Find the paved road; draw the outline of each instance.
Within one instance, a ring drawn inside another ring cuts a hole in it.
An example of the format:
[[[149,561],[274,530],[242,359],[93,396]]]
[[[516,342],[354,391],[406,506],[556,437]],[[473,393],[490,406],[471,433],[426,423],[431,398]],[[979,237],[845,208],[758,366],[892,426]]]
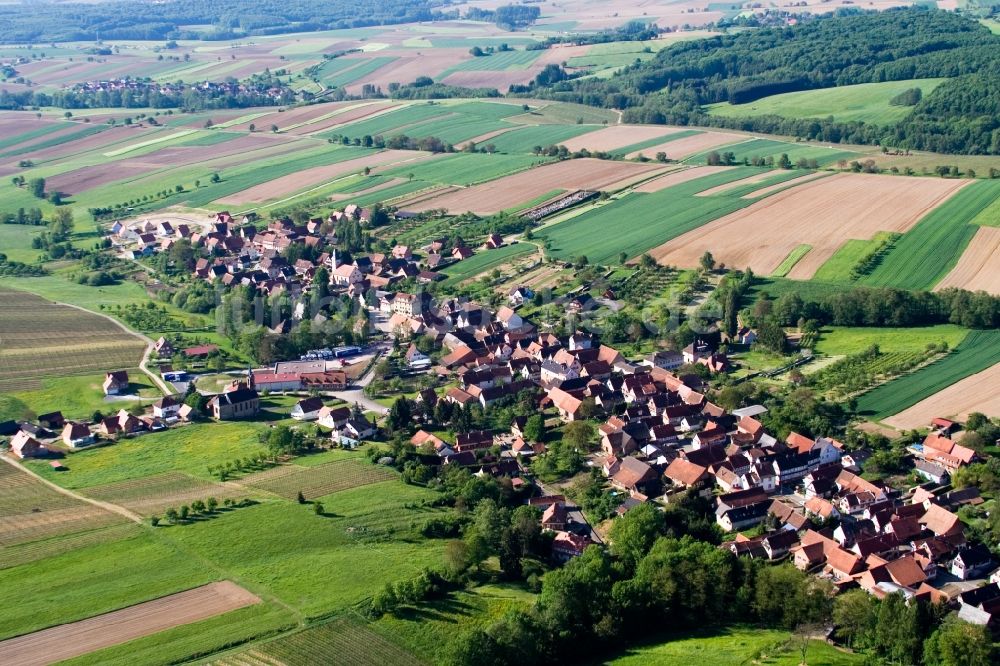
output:
[[[350,404],[358,403],[364,410],[383,415],[388,413],[389,409],[366,396],[362,390],[374,379],[374,371],[380,359],[386,352],[388,345],[380,344],[375,346],[375,353],[369,369],[365,374],[352,384],[352,388],[348,390],[333,392],[333,396]]]

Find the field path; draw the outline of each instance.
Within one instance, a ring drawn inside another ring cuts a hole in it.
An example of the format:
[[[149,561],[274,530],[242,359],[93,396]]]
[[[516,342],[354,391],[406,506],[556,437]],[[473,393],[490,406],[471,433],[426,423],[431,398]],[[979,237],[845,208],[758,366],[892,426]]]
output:
[[[12,666],[40,666],[82,655],[182,625],[189,624],[261,602],[259,597],[230,581],[220,581],[68,624],[60,625],[0,642],[0,662]]]
[[[146,343],[146,350],[139,364],[140,370],[146,374],[165,395],[172,395],[174,392],[158,375],[147,368],[147,364],[150,356],[153,351],[155,343],[152,339],[141,333],[130,328],[122,322],[108,315],[90,310],[76,305],[65,303],[56,303],[62,305],[102,317],[113,323],[127,333],[139,338]]]
[[[0,456],[0,459],[52,489],[54,491],[71,498],[97,507],[104,510],[123,516],[129,520],[139,524],[143,524],[143,518],[139,515],[121,506],[108,502],[92,499],[78,494],[70,490],[57,485],[18,463],[8,456]]]

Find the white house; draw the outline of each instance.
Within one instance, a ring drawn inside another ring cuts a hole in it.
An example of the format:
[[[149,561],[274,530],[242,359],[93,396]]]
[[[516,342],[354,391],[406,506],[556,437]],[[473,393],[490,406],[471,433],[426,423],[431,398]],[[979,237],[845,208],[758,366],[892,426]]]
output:
[[[347,423],[352,413],[348,407],[322,407],[319,411],[317,417],[318,424],[324,427],[336,430]]]
[[[317,420],[321,410],[325,408],[322,399],[318,397],[311,397],[298,401],[291,411],[291,418],[302,421],[310,421]]]
[[[153,403],[153,417],[167,420],[177,418],[182,403],[174,396],[166,396]]]

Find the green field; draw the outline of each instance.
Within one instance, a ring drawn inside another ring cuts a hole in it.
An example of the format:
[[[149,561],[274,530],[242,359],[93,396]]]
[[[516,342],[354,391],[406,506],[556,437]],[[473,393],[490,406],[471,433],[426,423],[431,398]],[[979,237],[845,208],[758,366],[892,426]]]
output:
[[[676,140],[704,133],[697,130],[681,130],[668,134],[614,149],[610,152],[615,155],[625,156],[629,154]],[[643,156],[651,159],[655,157],[655,153]]]
[[[422,502],[439,496],[433,491],[392,480],[343,491],[320,498],[328,515],[316,515],[311,506],[282,501],[268,502],[231,512],[214,519],[170,530],[170,537],[186,549],[206,559],[252,585],[266,589],[311,619],[350,607],[380,590],[388,582],[409,578],[440,557],[445,541],[422,539],[413,525],[442,510],[418,506]]]
[[[913,111],[912,106],[894,106],[889,104],[890,99],[910,88],[919,88],[925,98],[945,79],[933,78],[861,84],[780,94],[767,97],[749,103],[734,105],[725,102],[707,106],[709,114],[735,118],[774,115],[790,118],[832,118],[839,122],[859,121],[876,124],[889,124],[903,119]]]
[[[26,464],[39,474],[68,488],[83,488],[175,471],[187,472],[197,477],[210,478],[206,467],[254,455],[264,450],[256,436],[267,427],[261,422],[223,422],[193,424],[122,440],[110,446],[75,452],[66,459],[67,471],[54,472],[45,461],[32,461]]]
[[[486,250],[478,250],[475,255],[444,268],[441,272],[456,282],[460,282],[509,264],[518,258],[538,251],[536,246],[526,241],[511,245],[507,245],[498,249]]]
[[[549,254],[560,259],[573,259],[584,254],[591,263],[608,264],[617,262],[619,253],[624,252],[631,258],[639,255],[704,224],[751,204],[754,201],[727,194],[699,197],[695,195],[699,192],[760,173],[757,169],[741,167],[714,174],[653,193],[632,193],[539,231],[538,236],[550,242]],[[616,229],[612,238],[606,234],[609,228]]]
[[[69,419],[89,420],[96,410],[109,415],[124,407],[151,403],[160,396],[160,392],[146,375],[136,368],[129,369],[130,390],[137,391],[144,400],[106,402],[102,387],[104,375],[63,376],[56,378],[45,378],[41,380],[41,389],[0,393],[0,421],[8,419],[29,419],[57,408]]]
[[[889,240],[894,235],[890,232],[878,232],[873,238],[868,240],[852,239],[847,240],[816,272],[812,279],[823,281],[849,281],[853,279],[853,270],[866,254]]]
[[[82,139],[109,129],[107,125],[95,125],[89,126],[83,125],[81,128],[68,134],[49,138],[45,140],[32,143],[30,146],[26,146],[14,147],[9,150],[0,153],[0,158],[12,157],[36,151]],[[62,126],[55,123],[54,127],[58,128]]]
[[[978,180],[964,187],[922,219],[901,237],[873,271],[860,279],[860,283],[872,286],[887,286],[911,289],[932,289],[954,266],[978,229],[972,222],[980,213],[1000,197],[1000,180]]]
[[[457,185],[469,185],[495,179],[549,161],[547,158],[530,155],[514,155],[471,153],[467,154],[462,153],[438,156],[432,159],[393,168],[382,172],[385,175],[407,178],[433,183]]]
[[[1000,198],[997,198],[994,202],[990,204],[971,220],[971,224],[981,226],[1000,227]]]
[[[816,353],[831,356],[842,356],[861,353],[874,344],[878,344],[882,352],[912,352],[925,350],[929,344],[944,342],[951,348],[956,347],[970,331],[955,324],[942,324],[933,326],[921,327],[884,328],[876,327],[829,327],[823,329],[814,350]]]
[[[970,375],[980,372],[1000,362],[1000,330],[982,331],[978,330],[971,332],[945,357],[912,373],[899,377],[860,396],[857,401],[857,407],[860,414],[879,420],[897,413]]]
[[[792,635],[784,631],[749,628],[721,629],[701,637],[681,638],[667,642],[628,649],[623,655],[604,663],[614,666],[642,666],[650,663],[659,666],[687,666],[695,661],[705,664],[746,664],[755,663],[782,666],[800,666],[801,655],[797,647],[788,645]],[[811,666],[860,666],[865,660],[864,655],[842,652],[820,640],[813,640],[808,650],[806,662]]]
[[[324,71],[321,76],[321,83],[328,87],[340,87],[345,86],[395,61],[397,57],[380,56],[364,59],[355,59],[350,67],[341,69],[337,72],[328,74]]]
[[[349,124],[317,135],[324,138],[334,135],[344,135],[352,137],[375,136],[379,135],[388,136],[393,134],[395,130],[433,118],[445,115],[449,112],[446,106],[436,103],[415,103],[395,110],[380,114],[376,117]]]
[[[772,157],[776,163],[782,154],[787,154],[793,165],[800,159],[815,159],[820,167],[828,165],[841,160],[851,160],[859,157],[859,153],[840,149],[835,147],[828,147],[812,144],[793,143],[769,139],[751,139],[743,142],[717,147],[713,152],[724,153],[733,152],[738,163],[758,157],[763,158]],[[707,156],[711,151],[706,151],[683,160],[690,164],[705,164]]]
[[[611,110],[564,102],[554,103],[546,102],[542,107],[534,108],[529,112],[510,119],[528,124],[612,124],[618,122],[618,114]]]
[[[598,129],[598,127],[591,125],[553,125],[526,126],[508,131],[485,142],[494,145],[497,151],[504,153],[531,153],[536,146],[544,148],[553,145],[557,145],[570,139]]]
[[[789,254],[775,269],[772,275],[778,277],[785,277],[794,267],[813,247],[807,244],[801,244],[792,250]]]

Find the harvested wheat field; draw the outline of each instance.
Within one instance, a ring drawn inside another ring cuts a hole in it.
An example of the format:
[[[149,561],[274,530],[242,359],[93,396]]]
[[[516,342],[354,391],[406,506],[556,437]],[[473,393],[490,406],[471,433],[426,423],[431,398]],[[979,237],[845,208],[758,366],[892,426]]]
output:
[[[1000,295],[1000,227],[981,227],[962,254],[957,264],[934,289],[938,290],[948,287],[956,287],[971,291],[983,290],[996,295]]]
[[[515,207],[557,190],[610,190],[619,189],[663,171],[665,166],[653,164],[641,164],[585,158],[549,164],[474,186],[460,189],[428,199],[414,205],[407,204],[405,209],[416,212],[442,208],[454,213],[469,211],[478,214],[489,215]]]
[[[730,267],[751,268],[758,274],[770,274],[794,250],[805,243],[813,249],[796,264],[787,277],[799,279],[810,279],[819,267],[848,239],[870,239],[879,231],[904,232],[930,211],[942,203],[968,182],[934,178],[912,178],[859,174],[838,174],[785,190],[687,233],[653,250],[651,254],[660,264],[690,267],[695,265],[706,250],[710,250],[718,261]]]
[[[806,182],[830,175],[830,172],[817,171],[793,179],[773,184],[754,191],[740,197],[744,199],[757,199],[771,194],[779,190],[800,185]]]
[[[981,372],[967,377],[891,417],[884,419],[885,423],[900,430],[905,430],[926,427],[932,417],[954,418],[963,422],[970,412],[980,412],[992,417],[1000,417],[1000,363]]]
[[[172,628],[206,619],[260,602],[259,598],[231,581],[221,581],[83,620],[35,632],[0,642],[0,662],[8,666],[40,666],[82,655]]]
[[[389,164],[397,164],[427,158],[430,154],[416,151],[387,150],[372,154],[323,166],[310,168],[257,185],[219,200],[219,205],[241,206],[249,204],[258,204],[295,193],[311,186],[315,186],[340,177],[360,172],[366,167],[373,167]]]
[[[661,126],[637,125],[614,125],[567,140],[562,143],[571,151],[578,151],[585,148],[592,152],[602,152],[655,139],[682,131],[681,128]]]
[[[626,155],[627,160],[637,158],[641,154],[649,156],[655,155],[660,152],[664,152],[668,159],[679,160],[698,153],[725,145],[747,140],[749,138],[743,135],[709,131],[677,139],[636,151]]]
[[[635,188],[635,192],[650,193],[657,192],[667,188],[731,169],[736,167],[720,166],[705,166],[701,167],[683,168],[671,171],[661,176],[643,183]],[[727,184],[721,187],[728,187],[733,184]]]

